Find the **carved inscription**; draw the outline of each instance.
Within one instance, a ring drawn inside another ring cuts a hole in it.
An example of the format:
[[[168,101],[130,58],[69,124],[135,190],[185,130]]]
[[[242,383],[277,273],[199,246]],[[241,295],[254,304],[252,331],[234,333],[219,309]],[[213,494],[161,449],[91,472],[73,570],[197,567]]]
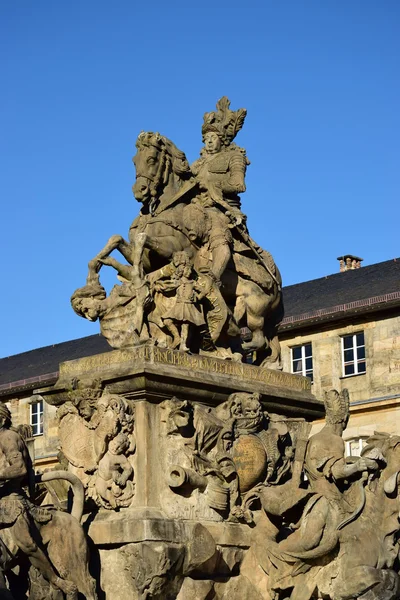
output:
[[[160,348],[148,345],[144,345],[130,350],[119,350],[62,364],[60,370],[60,375],[66,375],[75,374],[86,371],[100,371],[124,363],[136,364],[140,361],[151,364],[165,364],[188,369],[192,371],[199,371],[214,374],[234,376],[244,380],[258,381],[273,386],[284,386],[290,389],[308,391],[312,389],[310,379],[300,376],[260,367],[198,355],[192,355],[174,350]]]

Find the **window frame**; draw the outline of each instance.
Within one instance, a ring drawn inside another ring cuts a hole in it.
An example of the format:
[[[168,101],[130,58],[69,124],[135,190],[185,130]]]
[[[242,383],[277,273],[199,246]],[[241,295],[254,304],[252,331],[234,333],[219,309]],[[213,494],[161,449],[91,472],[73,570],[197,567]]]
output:
[[[314,368],[313,353],[312,342],[306,342],[308,343],[298,344],[295,346],[290,347],[290,355],[291,369],[291,373],[297,375],[301,375],[309,378],[313,383],[314,373]],[[301,357],[295,359],[293,356],[293,350],[298,349],[296,348],[301,348]],[[301,371],[294,371],[294,361],[301,361]],[[306,369],[306,359],[311,359],[312,363],[311,369]],[[310,346],[310,354],[306,354],[306,346]]]
[[[367,441],[370,436],[366,435],[358,435],[360,436],[355,436],[346,440],[345,441],[345,458],[359,458],[363,450],[367,444]],[[359,450],[359,454],[351,454],[351,446],[354,442],[358,443]]]
[[[30,425],[32,429],[32,433],[33,437],[36,437],[44,434],[44,403],[43,399],[39,399],[41,400],[36,400],[30,404]],[[34,424],[34,417],[36,417],[36,421]]]
[[[350,377],[358,375],[366,374],[366,352],[365,335],[364,331],[358,331],[353,334],[347,334],[341,336],[341,351],[342,373],[342,377]],[[351,350],[353,353],[353,359],[345,361],[345,352]],[[353,373],[346,373],[345,370],[347,365],[353,365],[354,369]],[[358,346],[357,342],[357,336],[361,334],[363,335],[363,344]],[[345,339],[350,339],[348,338],[352,338],[352,343],[351,347],[345,348]],[[364,357],[359,358],[358,354],[359,354],[358,350],[364,347]],[[364,370],[359,370],[359,364],[364,363]]]

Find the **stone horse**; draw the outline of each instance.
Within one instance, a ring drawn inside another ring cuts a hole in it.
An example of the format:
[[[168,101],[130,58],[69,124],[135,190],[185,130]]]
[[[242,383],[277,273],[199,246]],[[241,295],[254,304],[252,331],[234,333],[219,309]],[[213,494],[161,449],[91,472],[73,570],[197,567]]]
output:
[[[338,600],[349,600],[355,598],[362,600],[394,600],[399,597],[400,590],[399,563],[399,546],[400,524],[399,520],[400,498],[400,437],[382,433],[377,433],[369,439],[362,456],[376,460],[379,468],[352,485],[355,510],[347,519],[343,519],[337,526],[324,532],[317,547],[290,553],[281,552],[278,540],[285,538],[284,528],[277,515],[282,515],[282,493],[278,494],[280,485],[270,497],[269,490],[259,496],[265,512],[256,528],[255,549],[262,568],[269,576],[270,595],[272,599],[309,600],[313,598],[324,598]],[[306,490],[291,491],[288,484],[287,495],[293,497],[289,504],[294,505],[294,499],[311,502]],[[281,503],[279,509],[276,500]],[[295,515],[292,511],[290,519]]]
[[[75,584],[77,591],[67,595],[67,600],[77,600],[78,596],[87,600],[97,600],[96,582],[89,572],[89,550],[87,540],[83,529],[80,523],[82,517],[84,502],[84,490],[81,481],[72,473],[65,471],[52,471],[35,476],[36,483],[43,483],[55,480],[64,480],[70,482],[73,495],[71,513],[56,509],[50,508],[52,516],[51,520],[43,524],[35,522],[35,526],[40,534],[40,542],[52,564],[61,577]],[[6,589],[3,573],[8,574],[19,561],[20,549],[16,544],[9,529],[5,528],[0,530],[1,566],[0,598],[12,600],[14,596]],[[50,600],[60,600],[64,598],[64,594],[50,585],[39,572],[31,567],[29,571],[30,585],[29,598],[41,600],[46,597]]]
[[[133,192],[137,200],[143,204],[140,214],[131,225],[128,242],[120,236],[112,236],[104,248],[89,264],[89,276],[99,272],[102,264],[113,265],[113,259],[108,257],[113,250],[118,249],[131,266],[135,261],[135,245],[138,234],[146,234],[145,249],[141,256],[144,273],[148,275],[169,263],[175,252],[184,250],[189,254],[195,265],[207,234],[205,230],[207,220],[193,201],[199,196],[200,192],[185,156],[170,140],[156,133],[144,132],[139,135],[136,145],[137,153],[133,159],[136,169],[136,181],[133,187]],[[243,343],[244,352],[257,351],[257,364],[275,364],[279,358],[280,350],[277,334],[277,328],[283,315],[281,293],[281,276],[271,256],[260,249],[261,255],[257,256],[256,246],[245,232],[241,237],[232,225],[234,241],[231,259],[222,277],[221,294],[231,314],[236,336],[240,327],[248,327],[252,335],[251,341]],[[196,225],[196,233],[191,226],[191,219]]]

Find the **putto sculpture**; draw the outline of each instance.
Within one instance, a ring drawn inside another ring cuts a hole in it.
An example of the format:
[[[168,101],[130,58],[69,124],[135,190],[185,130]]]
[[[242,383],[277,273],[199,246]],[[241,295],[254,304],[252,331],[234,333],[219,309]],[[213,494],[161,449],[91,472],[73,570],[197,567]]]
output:
[[[130,506],[135,492],[134,472],[132,461],[136,446],[134,431],[134,406],[132,402],[117,395],[104,393],[95,379],[91,387],[83,387],[76,381],[76,388],[68,393],[68,399],[58,410],[59,433],[64,455],[69,464],[69,471],[81,479],[88,497],[97,505],[110,510]]]
[[[101,252],[90,262],[87,284],[73,294],[71,301],[76,314],[91,320],[99,319],[102,332],[113,348],[128,348],[150,340],[161,347],[172,348],[241,361],[244,354],[256,352],[255,364],[278,368],[280,355],[277,328],[283,315],[281,297],[281,277],[271,255],[256,244],[248,233],[239,194],[244,192],[246,168],[249,164],[245,150],[232,143],[245,121],[246,109],[231,111],[229,100],[225,97],[218,102],[216,111],[205,114],[202,132],[204,145],[200,157],[190,167],[184,154],[169,140],[158,133],[142,132],[136,142],[137,153],[133,160],[136,170],[136,181],[133,187],[134,196],[142,205],[140,213],[130,227],[128,242],[120,236],[112,236]],[[98,276],[104,264],[116,269],[122,283],[115,286],[107,297]],[[123,265],[109,255],[116,248],[128,263]],[[241,340],[240,331],[245,327],[249,332],[247,341]]]

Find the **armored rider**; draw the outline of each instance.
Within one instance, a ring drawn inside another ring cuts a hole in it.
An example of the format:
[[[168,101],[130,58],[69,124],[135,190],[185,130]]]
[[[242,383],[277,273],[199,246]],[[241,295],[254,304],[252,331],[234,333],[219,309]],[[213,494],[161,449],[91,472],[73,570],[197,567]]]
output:
[[[230,229],[233,225],[239,225],[245,221],[245,217],[241,211],[241,204],[239,194],[245,191],[245,178],[246,168],[249,163],[244,150],[231,142],[242,127],[246,116],[246,109],[240,109],[234,112],[229,109],[230,101],[224,96],[217,104],[217,111],[204,114],[204,122],[202,128],[204,147],[201,152],[201,157],[192,164],[191,169],[197,180],[201,193],[193,202],[202,210],[203,216],[207,224],[207,244],[212,257],[213,267],[212,272],[218,284],[231,256],[231,249],[233,241]],[[194,229],[195,225],[192,221],[190,227]]]

